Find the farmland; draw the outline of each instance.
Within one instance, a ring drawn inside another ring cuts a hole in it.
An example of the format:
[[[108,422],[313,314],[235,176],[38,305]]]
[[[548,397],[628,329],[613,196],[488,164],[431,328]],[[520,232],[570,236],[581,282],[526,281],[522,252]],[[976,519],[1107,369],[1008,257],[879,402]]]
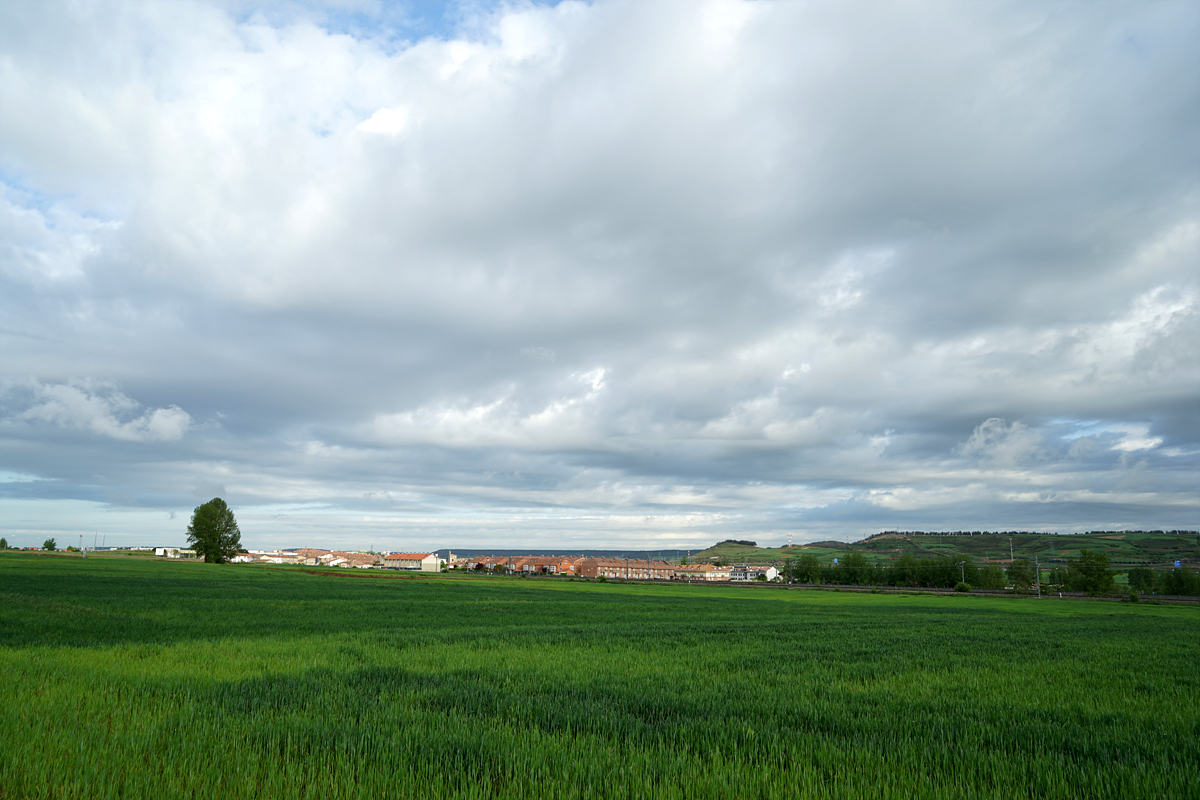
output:
[[[600,583],[558,578],[330,577],[293,570],[3,553],[0,564],[0,797],[720,797],[1200,797],[1200,608],[1102,602]]]

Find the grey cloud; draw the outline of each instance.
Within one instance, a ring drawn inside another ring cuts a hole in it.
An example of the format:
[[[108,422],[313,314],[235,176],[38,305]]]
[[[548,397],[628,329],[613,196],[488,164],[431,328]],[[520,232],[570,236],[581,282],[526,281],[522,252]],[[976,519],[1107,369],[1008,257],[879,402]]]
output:
[[[42,501],[48,521],[72,498],[104,508],[187,510],[211,490],[246,510],[266,538],[317,535],[325,518],[345,537],[403,540],[684,542],[697,545],[728,532],[818,538],[887,528],[1197,526],[1200,258],[1200,75],[1193,52],[1200,16],[1191,5],[874,5],[714,2],[599,2],[454,11],[459,27],[417,42],[398,29],[350,27],[321,4],[23,5],[0,10],[0,42],[10,57],[0,69],[0,243],[0,380],[27,387],[0,424],[0,469],[47,480],[3,483],[0,497]]]

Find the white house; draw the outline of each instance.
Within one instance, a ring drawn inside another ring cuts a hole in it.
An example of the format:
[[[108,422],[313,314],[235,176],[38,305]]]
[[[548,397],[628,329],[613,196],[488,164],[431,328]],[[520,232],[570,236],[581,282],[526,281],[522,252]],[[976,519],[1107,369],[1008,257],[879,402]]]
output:
[[[177,559],[182,558],[196,558],[197,554],[195,550],[175,547],[155,547],[155,556],[164,557]]]
[[[439,572],[443,561],[434,553],[391,553],[383,557],[384,567],[396,569],[417,570],[427,572]]]
[[[754,581],[759,579],[759,576],[765,575],[766,581],[774,581],[779,575],[778,569],[772,566],[765,567],[759,566],[739,565],[731,568],[729,580],[734,581]]]

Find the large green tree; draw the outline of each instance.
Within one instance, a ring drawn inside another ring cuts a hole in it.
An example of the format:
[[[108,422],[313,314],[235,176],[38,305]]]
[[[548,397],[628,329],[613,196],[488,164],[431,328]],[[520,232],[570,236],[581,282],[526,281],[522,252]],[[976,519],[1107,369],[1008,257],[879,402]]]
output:
[[[1185,567],[1174,569],[1163,575],[1159,583],[1162,593],[1173,595],[1200,595],[1200,577]]]
[[[1081,548],[1079,560],[1068,560],[1068,585],[1072,591],[1081,591],[1093,594],[1102,594],[1115,591],[1115,577],[1110,565],[1110,559],[1106,553]]]
[[[978,588],[995,590],[1004,588],[1005,582],[1005,576],[1003,570],[997,564],[988,564],[977,568],[975,581],[972,585]]]
[[[805,553],[798,558],[793,567],[793,578],[796,582],[810,584],[820,583],[821,577],[821,565],[819,559],[815,554]]]
[[[221,498],[214,499],[197,507],[194,511],[187,529],[188,545],[204,557],[205,563],[225,563],[234,557],[240,549],[240,531],[233,513]]]
[[[1131,589],[1141,592],[1150,592],[1155,588],[1156,578],[1154,571],[1146,567],[1136,567],[1128,571],[1128,584]]]
[[[839,559],[839,570],[841,574],[842,582],[852,585],[866,585],[871,584],[872,568],[863,552],[851,551]]]
[[[1021,590],[1027,590],[1034,584],[1034,565],[1026,557],[1013,560],[1007,571],[1009,580],[1013,583],[1014,587]]]

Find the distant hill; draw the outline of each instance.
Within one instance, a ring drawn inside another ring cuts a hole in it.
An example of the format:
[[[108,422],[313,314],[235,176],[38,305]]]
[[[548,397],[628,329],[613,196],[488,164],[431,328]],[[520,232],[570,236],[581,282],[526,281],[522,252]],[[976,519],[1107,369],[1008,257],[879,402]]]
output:
[[[1094,531],[1080,534],[1051,534],[1031,532],[999,533],[995,532],[930,533],[924,532],[884,532],[853,544],[852,549],[876,555],[878,560],[905,552],[921,557],[962,553],[978,560],[1008,560],[1011,554],[1018,558],[1037,558],[1043,562],[1060,562],[1077,557],[1081,548],[1106,553],[1114,563],[1122,565],[1167,565],[1175,560],[1200,563],[1200,533],[1192,531]]]
[[[872,563],[897,558],[903,553],[910,553],[919,558],[965,554],[978,561],[1008,561],[1010,537],[1014,557],[1037,558],[1041,563],[1060,564],[1071,558],[1077,558],[1081,548],[1107,553],[1115,565],[1126,568],[1141,565],[1167,567],[1180,560],[1194,569],[1200,566],[1200,533],[1193,531],[1097,531],[1081,534],[1056,534],[1037,532],[957,532],[885,531],[852,543],[830,540],[772,548],[759,547],[753,540],[725,540],[699,552],[674,549],[650,550],[591,549],[580,550],[565,548],[535,550],[512,548],[467,547],[443,549],[438,552],[444,557],[452,550],[456,556],[523,556],[530,555],[587,556],[678,561],[688,556],[691,563],[711,563],[783,564],[787,559],[807,554],[817,556],[824,564],[849,550],[863,552]]]
[[[714,560],[739,559],[743,554],[751,554],[760,551],[755,543],[750,543],[727,540],[714,545],[702,551],[691,553],[690,562],[695,564],[704,563]]]
[[[1010,557],[1036,559],[1043,563],[1061,563],[1078,556],[1081,548],[1106,553],[1115,566],[1128,567],[1141,565],[1168,567],[1177,559],[1194,568],[1200,566],[1200,531],[1096,531],[1080,534],[1055,534],[1035,532],[963,532],[943,533],[886,531],[853,543],[829,540],[788,547],[762,548],[741,542],[725,541],[691,555],[692,563],[711,562],[760,564],[778,563],[807,554],[815,555],[824,562],[848,550],[863,552],[870,561],[887,561],[908,552],[919,558],[966,554],[978,561],[1008,561]]]
[[[767,564],[785,560],[790,552],[798,552],[800,548],[794,547],[789,550],[786,546],[782,548],[760,548],[754,542],[727,540],[702,551],[692,553],[691,560],[693,564],[717,561],[723,563]]]

